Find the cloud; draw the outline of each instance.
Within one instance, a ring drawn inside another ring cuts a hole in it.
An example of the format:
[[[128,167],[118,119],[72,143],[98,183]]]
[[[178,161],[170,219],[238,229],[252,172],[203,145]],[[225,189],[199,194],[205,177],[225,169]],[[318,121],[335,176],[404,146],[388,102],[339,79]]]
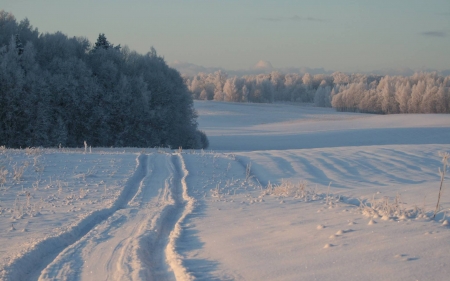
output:
[[[425,31],[427,32],[423,32],[419,33],[423,36],[430,37],[446,37],[447,35],[447,33],[442,31]]]
[[[274,22],[282,21],[284,19],[279,17],[278,18],[266,17],[260,17],[262,18],[257,18],[260,20]]]
[[[181,73],[190,76],[194,76],[198,74],[199,73],[213,73],[220,70],[225,71],[223,68],[217,67],[206,67],[194,64],[187,62],[173,61],[175,62],[168,63],[169,66],[176,69]]]
[[[319,74],[331,74],[335,71],[327,70],[323,68],[311,68],[307,67],[297,68],[293,67],[287,68],[279,68],[273,67],[270,62],[261,60],[254,66],[248,69],[230,70],[218,67],[205,67],[198,65],[186,62],[175,61],[169,64],[170,67],[177,69],[180,73],[191,77],[196,75],[199,73],[213,73],[220,70],[221,71],[228,74],[228,77],[236,76],[241,77],[246,75],[250,75],[267,74],[273,71],[277,71],[281,73],[296,73],[303,74],[308,73],[312,75]]]
[[[321,19],[312,17],[301,17],[297,15],[294,16],[289,18],[290,20],[299,21],[313,21],[322,22],[325,20]]]
[[[295,15],[291,17],[261,17],[257,19],[259,20],[272,22],[291,21],[309,21],[320,22],[324,22],[325,20],[317,18],[311,17],[303,17],[296,15]]]

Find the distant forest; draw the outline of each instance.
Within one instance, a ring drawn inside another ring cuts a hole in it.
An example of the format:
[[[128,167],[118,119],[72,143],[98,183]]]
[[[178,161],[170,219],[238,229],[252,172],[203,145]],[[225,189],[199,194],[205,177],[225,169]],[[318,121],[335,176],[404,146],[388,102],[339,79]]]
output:
[[[330,75],[321,74],[311,75],[307,73],[303,75],[294,73],[284,74],[277,72],[239,77],[230,77],[221,70],[211,74],[201,73],[192,77],[184,76],[184,81],[193,95],[194,99],[236,102],[261,102],[265,103],[280,102],[299,102],[312,103],[320,107],[332,107],[340,111],[346,111],[383,114],[406,113],[450,113],[450,76],[444,77],[434,73],[417,73],[409,77],[397,76],[381,76],[358,74],[347,74],[340,72],[336,72]]]
[[[60,32],[43,34],[31,26],[27,19],[17,22],[13,14],[0,10],[0,144],[9,147],[31,147],[35,146],[52,147],[82,147],[85,140],[91,146],[118,147],[128,146],[141,147],[167,146],[189,148],[207,148],[208,140],[205,134],[197,129],[196,115],[191,94],[177,71],[168,67],[163,58],[159,56],[153,48],[145,55],[138,54],[127,47],[115,46],[109,42],[104,34],[100,34],[94,45],[82,37],[69,37]]]

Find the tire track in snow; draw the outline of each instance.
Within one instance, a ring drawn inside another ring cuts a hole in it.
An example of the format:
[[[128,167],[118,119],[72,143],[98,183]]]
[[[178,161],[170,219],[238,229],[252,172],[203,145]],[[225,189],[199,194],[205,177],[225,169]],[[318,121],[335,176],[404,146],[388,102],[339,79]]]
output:
[[[45,239],[34,245],[32,249],[13,261],[5,267],[0,276],[4,281],[32,280],[36,280],[40,272],[58,256],[65,249],[79,240],[101,222],[106,220],[114,214],[118,210],[124,207],[133,197],[137,191],[140,183],[147,173],[147,155],[137,155],[136,162],[136,169],[134,173],[127,182],[122,192],[112,206],[109,208],[98,210],[91,213],[66,231]]]
[[[64,250],[42,273],[39,280],[161,280],[194,280],[192,276],[183,265],[183,258],[176,250],[176,243],[182,233],[182,224],[186,216],[192,212],[195,202],[187,193],[186,177],[188,173],[181,155],[153,154],[148,159],[148,170],[140,182],[138,189],[123,209],[118,210],[80,239]]]
[[[166,248],[165,253],[167,261],[174,273],[176,280],[194,280],[194,277],[183,264],[183,258],[177,251],[176,244],[182,234],[182,225],[187,216],[193,212],[195,205],[195,199],[188,195],[188,187],[186,181],[186,179],[189,174],[181,153],[176,156],[171,157],[175,167],[177,167],[177,172],[180,176],[180,182],[181,186],[177,188],[174,197],[178,211],[180,214],[179,218],[175,224],[169,236],[169,241]]]
[[[171,219],[174,215],[174,202],[172,192],[174,184],[177,180],[175,170],[170,157],[164,154],[150,154],[148,161],[148,170],[141,182],[137,191],[125,207],[97,226],[85,236],[63,252],[43,272],[39,280],[173,280],[174,278],[165,261],[164,252],[167,242],[167,238],[171,229],[166,229],[167,221],[173,220],[173,226],[177,218]]]
[[[136,215],[130,223],[135,225],[132,231],[128,231],[128,237],[125,244],[120,247],[120,254],[116,261],[109,264],[107,268],[107,280],[169,280],[173,279],[164,258],[164,249],[169,231],[166,228],[165,222],[172,216],[174,200],[172,198],[172,190],[173,182],[176,181],[176,175],[172,164],[166,155],[160,154],[156,154],[150,164],[152,168],[141,190],[136,195],[130,203],[131,207],[135,207]],[[125,269],[118,273],[113,267]],[[125,235],[117,235],[120,237]]]

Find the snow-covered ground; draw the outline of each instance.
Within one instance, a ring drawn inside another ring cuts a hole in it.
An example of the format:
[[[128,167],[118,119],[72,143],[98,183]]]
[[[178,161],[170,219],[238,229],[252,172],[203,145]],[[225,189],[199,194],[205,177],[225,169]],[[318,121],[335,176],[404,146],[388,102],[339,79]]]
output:
[[[438,168],[442,166],[440,151],[450,152],[450,115],[371,115],[352,113],[338,113],[331,109],[275,104],[242,104],[211,102],[195,102],[201,128],[210,138],[210,149],[203,151],[156,149],[54,149],[0,150],[0,280],[446,280],[450,274],[450,227],[446,224],[450,209],[449,177],[444,183],[441,209],[435,219],[431,219],[437,200],[440,182]]]

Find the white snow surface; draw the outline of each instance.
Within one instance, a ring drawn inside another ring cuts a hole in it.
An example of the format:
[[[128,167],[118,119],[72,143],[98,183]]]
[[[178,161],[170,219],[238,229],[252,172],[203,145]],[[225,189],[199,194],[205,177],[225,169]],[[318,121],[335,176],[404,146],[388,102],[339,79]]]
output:
[[[438,152],[450,152],[450,115],[376,115],[336,112],[332,109],[284,104],[250,104],[195,101],[194,105],[199,115],[199,126],[210,138],[209,150],[190,150],[115,148],[46,149],[38,148],[18,150],[0,148],[0,280],[447,280],[450,275],[450,199],[448,169],[444,182],[439,211],[433,220],[441,180],[438,169],[443,167]]]

